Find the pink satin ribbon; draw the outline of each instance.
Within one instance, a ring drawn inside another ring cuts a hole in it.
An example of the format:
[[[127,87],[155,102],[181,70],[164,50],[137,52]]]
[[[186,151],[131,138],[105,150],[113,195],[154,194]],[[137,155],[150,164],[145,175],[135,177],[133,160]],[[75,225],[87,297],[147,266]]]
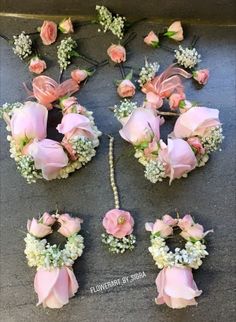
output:
[[[29,91],[25,85],[25,87],[29,95],[35,97],[38,101],[40,103],[48,107],[49,108],[51,108],[51,103],[57,100],[62,97],[67,95],[69,96],[79,90],[79,86],[77,82],[73,79],[69,79],[59,84],[54,80],[51,78],[47,76],[38,76],[33,79],[32,84],[33,91]]]
[[[145,93],[152,92],[158,95],[162,98],[170,96],[170,94],[174,92],[175,91],[180,93],[183,92],[184,88],[182,84],[181,80],[179,76],[181,76],[185,78],[191,78],[192,76],[191,74],[187,72],[183,69],[178,67],[175,67],[175,65],[170,65],[164,72],[158,76],[155,77],[152,81],[148,82],[143,86],[142,91]]]

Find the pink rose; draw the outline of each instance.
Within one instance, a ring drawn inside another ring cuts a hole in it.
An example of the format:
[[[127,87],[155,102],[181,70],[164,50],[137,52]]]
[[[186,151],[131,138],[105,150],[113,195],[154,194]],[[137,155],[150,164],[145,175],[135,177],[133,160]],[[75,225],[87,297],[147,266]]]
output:
[[[183,218],[178,220],[178,226],[179,226],[181,230],[185,230],[191,227],[194,223],[194,222],[191,215],[187,214],[183,217]]]
[[[180,21],[176,21],[172,23],[169,27],[166,34],[165,35],[172,39],[176,40],[177,41],[182,41],[184,39],[183,34],[183,29]]]
[[[74,218],[70,216],[70,215],[66,213],[67,214],[61,214],[58,219],[58,221],[61,225],[59,229],[58,230],[59,233],[66,237],[69,237],[77,233],[81,230],[81,223],[84,221],[77,217]]]
[[[146,94],[146,98],[145,107],[151,107],[149,108],[159,109],[163,104],[163,100],[159,95],[154,93],[155,92],[149,92]]]
[[[178,222],[178,219],[175,219],[171,216],[167,214],[163,216],[162,219],[165,224],[172,226],[176,226]]]
[[[79,286],[75,277],[73,270],[69,268],[64,266],[65,267],[58,268],[58,267],[51,270],[48,270],[44,268],[39,268],[35,276],[34,283],[35,292],[37,293],[38,297],[38,301],[37,305],[43,304],[43,307],[56,308],[60,308],[69,302],[69,298],[73,297],[77,291]]]
[[[57,37],[57,26],[54,22],[45,20],[43,23],[43,24],[40,29],[40,36],[44,45],[49,45],[55,42]]]
[[[28,220],[27,223],[27,229],[29,233],[38,238],[42,238],[52,233],[52,229],[51,229],[50,225],[49,225],[45,223],[41,222],[41,220],[36,220],[34,217],[32,220]]]
[[[150,31],[148,35],[144,38],[144,41],[146,44],[155,48],[158,47],[159,41],[159,39],[157,35],[152,31]]]
[[[179,110],[181,114],[186,112],[193,107],[194,107],[191,101],[185,100],[183,100],[179,106]]]
[[[192,148],[194,148],[198,154],[204,154],[205,152],[205,150],[202,144],[200,139],[197,137],[190,137],[192,138],[188,138],[187,142],[189,143]]]
[[[127,141],[135,145],[139,145],[139,144],[147,142],[148,143],[152,141],[155,136],[157,142],[160,138],[160,132],[161,118],[158,116],[156,116],[154,111],[150,109],[140,107],[135,109],[132,113],[129,119],[122,128],[119,132],[122,138]]]
[[[135,95],[135,86],[130,80],[124,79],[119,85],[117,89],[117,92],[119,96],[123,98],[127,97],[131,97]]]
[[[60,134],[61,133],[64,134],[66,139],[69,140],[73,137],[78,136],[84,136],[89,138],[93,138],[94,136],[94,132],[91,126],[91,123],[89,119],[85,116],[75,113],[69,113],[64,115],[62,119],[60,124],[56,127]]]
[[[67,97],[60,100],[60,105],[62,108],[67,110],[69,108],[77,104],[78,102],[76,97],[72,96],[68,97]]]
[[[198,289],[193,278],[192,272],[191,268],[183,267],[177,267],[167,267],[161,270],[158,275],[156,281],[158,296],[155,300],[157,304],[165,304],[174,309],[176,308],[181,309],[179,308],[184,308],[191,305],[198,305],[194,298],[201,295],[202,291],[198,290]]]
[[[196,240],[200,240],[204,238],[204,229],[202,225],[198,224],[193,224],[193,225],[189,227],[184,229],[180,234],[184,239],[189,240],[192,238]]]
[[[71,73],[71,78],[75,80],[78,84],[83,81],[88,77],[88,72],[86,70],[82,70],[78,68],[78,69],[73,70]]]
[[[176,138],[188,138],[194,136],[198,136],[203,137],[208,134],[211,129],[215,127],[220,125],[219,116],[219,110],[205,107],[193,107],[186,112],[180,115],[177,120],[174,127],[173,133]]]
[[[169,100],[169,105],[171,110],[176,110],[179,106],[180,102],[185,99],[185,95],[182,91],[182,93],[174,93],[170,95]]]
[[[120,45],[117,45],[113,44],[107,49],[107,53],[110,58],[113,62],[118,63],[125,62],[126,60],[126,51],[124,47]]]
[[[134,222],[133,218],[129,212],[118,209],[112,209],[106,213],[104,218],[103,219],[103,225],[107,233],[112,235],[115,237],[120,239],[126,236],[131,234],[133,230]]]
[[[203,70],[194,71],[193,73],[193,77],[199,84],[203,85],[207,84],[209,77],[209,70],[207,69],[201,69]]]
[[[173,234],[173,230],[171,226],[170,228],[170,225],[165,223],[163,220],[157,219],[154,224],[149,222],[145,224],[145,228],[147,231],[151,231],[154,235],[154,233],[159,233],[161,237],[165,238]]]
[[[41,169],[43,177],[47,180],[51,180],[57,178],[59,174],[60,170],[68,164],[68,158],[61,144],[53,140],[47,139],[39,141],[35,141],[30,145],[29,150],[29,154],[33,157],[35,164],[36,169]]]
[[[39,57],[35,56],[37,57],[32,58],[30,61],[29,67],[29,71],[36,74],[40,74],[47,68],[46,64],[44,60],[39,59]]]
[[[168,144],[167,146],[162,143],[162,149],[159,153],[159,160],[164,163],[166,175],[170,177],[170,184],[176,178],[180,178],[185,174],[193,170],[197,166],[197,161],[193,151],[187,142],[181,139],[168,139]]]
[[[45,212],[42,216],[39,221],[41,222],[41,220],[43,224],[50,226],[54,224],[56,220],[55,217],[51,216],[49,213]]]
[[[67,34],[72,33],[74,32],[73,25],[71,19],[72,18],[67,18],[63,20],[59,23],[59,29],[62,33]]]
[[[17,144],[22,147],[27,143],[36,138],[40,140],[46,138],[47,132],[47,126],[48,112],[46,108],[42,105],[34,102],[29,101],[25,102],[23,106],[15,110],[12,116],[10,121],[10,125],[12,136]]]

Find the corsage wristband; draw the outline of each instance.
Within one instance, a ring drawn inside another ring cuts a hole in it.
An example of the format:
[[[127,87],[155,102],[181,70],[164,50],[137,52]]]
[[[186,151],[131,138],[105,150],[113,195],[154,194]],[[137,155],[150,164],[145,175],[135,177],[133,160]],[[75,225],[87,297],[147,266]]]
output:
[[[192,268],[197,269],[202,265],[202,259],[208,255],[204,241],[204,237],[210,232],[214,232],[211,230],[204,232],[203,226],[195,223],[190,215],[185,215],[182,219],[178,218],[174,219],[169,215],[164,215],[161,220],[157,219],[155,223],[146,223],[145,227],[147,231],[151,232],[150,240],[152,241],[149,250],[157,266],[161,270],[158,275],[156,281],[158,296],[155,300],[157,304],[166,304],[172,308],[183,308],[189,305],[197,305],[195,298],[203,292],[199,291],[193,279]],[[173,234],[174,230],[180,230],[180,236],[187,241],[183,250],[178,247],[176,247],[173,253],[166,244],[166,240]]]
[[[35,292],[38,294],[38,301],[37,305],[43,304],[44,307],[55,308],[60,308],[69,302],[69,298],[75,295],[79,286],[73,271],[72,266],[77,258],[82,255],[84,247],[83,238],[79,233],[82,221],[80,218],[74,218],[67,214],[61,214],[51,215],[45,212],[39,220],[34,219],[28,220],[27,225],[28,232],[26,237],[24,240],[26,244],[24,253],[25,253],[29,266],[38,268],[35,276],[34,283]],[[52,227],[56,222],[60,224],[60,228],[57,231],[68,239],[63,249],[61,249],[56,244],[50,245],[45,238],[47,236],[53,232]]]

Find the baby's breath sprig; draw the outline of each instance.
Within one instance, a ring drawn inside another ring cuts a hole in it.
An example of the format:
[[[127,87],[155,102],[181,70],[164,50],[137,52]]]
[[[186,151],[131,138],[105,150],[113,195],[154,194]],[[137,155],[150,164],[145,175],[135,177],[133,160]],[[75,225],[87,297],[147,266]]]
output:
[[[102,236],[102,242],[106,245],[108,246],[108,250],[112,253],[116,253],[116,254],[120,253],[124,253],[127,250],[133,250],[135,246],[136,241],[136,237],[132,234],[129,235],[122,238],[117,238],[112,235],[105,233],[103,233]]]
[[[23,30],[22,33],[19,35],[14,35],[13,38],[12,42],[13,46],[12,48],[14,53],[15,54],[22,60],[26,58],[30,55],[32,54],[32,41],[29,35],[27,35]]]
[[[146,57],[145,59],[145,63],[144,67],[141,68],[141,70],[139,74],[139,78],[138,83],[139,83],[141,87],[147,82],[152,80],[154,78],[160,67],[160,64],[157,62],[149,63]]]
[[[132,101],[128,99],[125,99],[121,101],[120,105],[115,105],[114,108],[114,114],[117,119],[120,120],[123,118],[128,117],[138,106],[137,107],[137,102],[132,102]]]
[[[201,56],[197,51],[195,48],[184,48],[180,45],[176,51],[175,49],[175,57],[177,61],[178,64],[185,67],[186,68],[190,68],[190,69],[197,65],[201,60]]]

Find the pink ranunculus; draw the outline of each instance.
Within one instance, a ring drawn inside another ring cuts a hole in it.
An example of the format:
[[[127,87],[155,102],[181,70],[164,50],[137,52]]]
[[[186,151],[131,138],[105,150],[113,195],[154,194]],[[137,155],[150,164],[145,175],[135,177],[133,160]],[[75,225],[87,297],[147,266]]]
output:
[[[117,238],[122,238],[126,236],[131,234],[133,230],[134,222],[133,218],[129,212],[123,210],[117,209],[112,209],[106,213],[103,219],[103,225],[107,233],[112,235]]]
[[[54,22],[45,20],[43,23],[43,24],[40,29],[40,36],[44,45],[49,45],[55,42],[57,37],[57,26]]]
[[[165,214],[162,218],[163,222],[168,225],[172,226],[176,226],[178,222],[178,219],[174,219],[173,217],[168,214]]]
[[[29,146],[29,154],[33,157],[35,164],[36,169],[41,169],[43,177],[47,180],[51,180],[57,178],[59,174],[60,170],[68,164],[68,158],[61,144],[53,140],[49,139],[45,139],[37,142],[36,140]]]
[[[53,232],[52,231],[51,226],[45,223],[39,221],[41,220],[36,220],[34,217],[32,220],[28,220],[27,223],[27,229],[29,233],[38,238],[42,238],[48,235]]]
[[[160,138],[160,132],[161,118],[158,116],[156,116],[154,111],[150,109],[141,107],[134,110],[131,115],[129,119],[122,128],[119,132],[122,138],[131,143],[135,145],[140,144],[144,142],[148,143],[152,141],[155,136],[157,142]]]
[[[178,220],[178,226],[179,226],[181,230],[186,230],[191,227],[194,223],[192,216],[188,214],[187,213],[184,217]]]
[[[189,143],[191,147],[193,147],[196,151],[196,152],[200,154],[204,154],[205,152],[205,150],[203,146],[199,137],[190,137],[192,138],[188,138],[187,142]]]
[[[83,70],[78,68],[74,70],[71,73],[71,78],[75,80],[78,84],[83,81],[88,77],[88,72],[85,70]]]
[[[158,46],[159,40],[158,36],[152,31],[150,31],[146,37],[144,39],[144,43],[146,43],[146,44],[155,48]]]
[[[136,89],[134,84],[129,80],[127,79],[125,79],[121,81],[121,82],[118,86],[117,91],[118,95],[123,98],[127,97],[131,97],[135,95],[135,89]]]
[[[89,138],[93,138],[95,134],[91,126],[91,122],[90,121],[86,116],[75,113],[69,113],[64,115],[62,119],[60,124],[56,127],[60,134],[61,133],[64,134],[66,139],[68,140],[75,136],[84,136]]]
[[[66,214],[61,214],[58,219],[58,221],[61,225],[59,229],[58,230],[59,233],[66,237],[69,237],[76,233],[78,233],[81,229],[81,223],[84,221],[77,217],[71,217],[69,214],[65,213]]]
[[[169,27],[167,31],[167,33],[168,37],[177,41],[182,41],[184,39],[183,34],[183,29],[180,21],[176,21],[172,23]],[[169,36],[168,34],[169,32]]]
[[[191,148],[187,142],[181,139],[168,139],[168,144],[166,147],[163,143],[162,148],[159,154],[159,160],[164,163],[166,175],[170,177],[170,184],[176,178],[180,178],[185,174],[193,170],[197,166],[197,161],[194,153]]]
[[[55,217],[46,212],[42,215],[42,216],[39,221],[46,225],[51,226],[55,223],[56,219]]]
[[[176,138],[188,138],[194,136],[198,136],[203,137],[209,133],[212,128],[220,125],[219,116],[219,110],[205,107],[193,107],[186,112],[180,115],[177,120],[174,127],[173,133]]]
[[[149,92],[146,94],[146,98],[145,107],[151,107],[149,108],[159,109],[163,104],[163,100],[159,95],[154,93],[155,92]]]
[[[207,84],[209,77],[209,70],[207,69],[201,69],[203,70],[194,71],[193,73],[193,77],[199,84],[203,85]]]
[[[15,110],[12,116],[10,121],[10,125],[12,136],[17,144],[22,147],[27,143],[36,138],[40,140],[46,138],[47,132],[47,126],[48,112],[47,108],[40,104],[30,101],[26,101],[23,106]]]
[[[59,24],[59,29],[62,33],[66,34],[73,33],[74,31],[72,22],[70,16],[69,18],[63,19]]]
[[[40,74],[47,68],[46,63],[45,61],[40,59],[40,58],[36,56],[37,57],[33,57],[30,61],[29,66],[29,71],[36,74]]]
[[[168,237],[168,236],[173,234],[173,230],[171,226],[168,224],[166,224],[163,220],[157,219],[154,224],[149,222],[145,224],[145,228],[147,231],[151,231],[153,233],[160,233],[160,236],[164,238]]]
[[[107,49],[107,53],[110,58],[113,62],[118,63],[125,62],[126,60],[126,51],[124,47],[120,45],[117,45],[113,44]]]
[[[198,305],[194,298],[201,295],[202,291],[198,290],[197,286],[193,278],[192,272],[191,268],[185,267],[179,267],[173,266],[175,267],[167,267],[161,270],[158,275],[156,280],[156,284],[158,293],[158,297],[156,299],[156,304],[165,304],[174,309],[179,309],[184,308],[191,305]]]
[[[34,283],[35,292],[37,293],[38,297],[38,301],[37,305],[41,304],[45,307],[54,308],[61,308],[63,305],[68,304],[70,298],[74,296],[77,291],[79,287],[77,280],[72,269],[66,266],[59,268],[57,267],[53,269],[49,270],[43,268],[39,268],[35,276]]]
[[[182,91],[182,93],[174,93],[170,95],[169,100],[169,105],[171,110],[176,110],[179,106],[180,102],[185,99],[185,95]]]

